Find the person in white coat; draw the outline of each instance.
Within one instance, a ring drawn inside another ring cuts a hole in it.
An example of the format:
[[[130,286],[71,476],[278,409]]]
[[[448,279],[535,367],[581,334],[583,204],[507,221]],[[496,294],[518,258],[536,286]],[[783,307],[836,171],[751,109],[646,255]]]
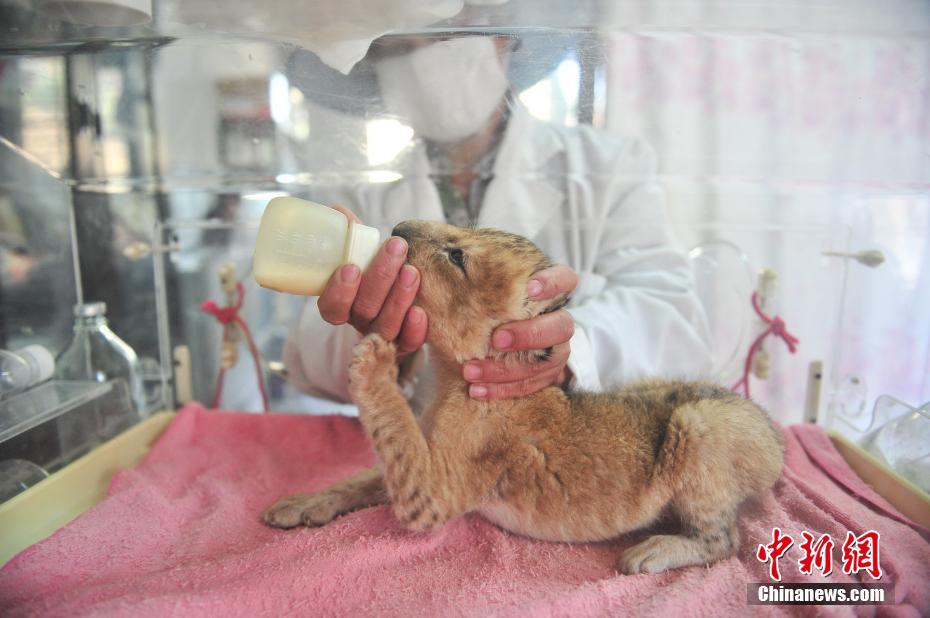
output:
[[[585,126],[565,128],[536,120],[510,96],[505,73],[511,40],[500,37],[469,36],[440,41],[408,39],[400,49],[383,50],[375,64],[386,108],[414,128],[419,138],[410,153],[405,175],[395,182],[355,185],[338,196],[325,196],[349,207],[345,212],[369,223],[422,219],[497,228],[526,236],[560,265],[535,275],[528,292],[541,298],[571,291],[571,300],[564,310],[499,327],[491,339],[495,349],[553,349],[548,359],[531,366],[504,366],[487,359],[474,359],[463,365],[463,377],[470,382],[470,395],[476,399],[520,396],[554,384],[596,391],[610,385],[646,375],[703,377],[711,366],[707,326],[685,255],[673,246],[662,191],[655,181],[655,155],[645,142],[606,134]],[[413,302],[420,277],[414,268],[404,264],[406,244],[396,236],[387,241],[364,274],[351,264],[335,272],[322,296],[308,301],[285,346],[284,356],[290,382],[307,393],[348,402],[347,371],[352,348],[365,333],[375,331],[397,344],[408,360],[419,357],[429,319]]]

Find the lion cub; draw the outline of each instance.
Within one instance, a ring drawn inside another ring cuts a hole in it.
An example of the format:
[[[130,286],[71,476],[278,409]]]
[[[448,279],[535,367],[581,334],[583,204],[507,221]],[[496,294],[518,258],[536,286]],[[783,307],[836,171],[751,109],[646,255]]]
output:
[[[656,380],[644,381],[601,394],[567,391],[552,387],[518,400],[480,401],[470,399],[460,370],[463,361],[489,355],[492,330],[506,322],[528,318],[562,306],[564,298],[536,302],[525,295],[530,276],[551,264],[543,253],[525,238],[495,230],[472,230],[419,221],[407,221],[393,230],[409,243],[408,260],[422,275],[417,301],[429,315],[428,339],[439,386],[437,399],[418,421],[399,389],[394,345],[370,334],[357,345],[352,363],[350,392],[359,409],[360,419],[382,465],[319,493],[285,497],[264,511],[264,521],[273,526],[322,525],[347,512],[389,500],[398,519],[408,528],[426,531],[473,510],[508,531],[544,540],[578,542],[606,540],[651,525],[668,509],[683,523],[680,535],[655,534],[624,552],[618,568],[630,574],[715,562],[738,550],[737,510],[744,500],[768,491],[781,474],[783,455],[782,437],[761,408],[721,387],[708,383]]]

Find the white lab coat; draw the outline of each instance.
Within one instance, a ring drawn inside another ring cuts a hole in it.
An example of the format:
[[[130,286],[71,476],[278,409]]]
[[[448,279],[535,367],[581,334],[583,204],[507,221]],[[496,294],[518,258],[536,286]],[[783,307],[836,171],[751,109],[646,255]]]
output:
[[[480,211],[478,225],[503,229],[529,238],[556,262],[568,264],[579,274],[579,284],[568,307],[576,323],[569,363],[577,388],[595,390],[641,376],[705,377],[710,369],[709,333],[701,304],[693,291],[690,267],[684,254],[673,246],[665,211],[663,192],[654,181],[655,159],[652,150],[643,141],[622,138],[586,127],[566,128],[539,122],[518,104],[513,110]],[[307,303],[285,346],[285,362],[291,382],[305,392],[347,402],[347,373],[351,352],[360,335],[349,325],[334,327],[321,320],[313,297]],[[410,173],[395,182],[358,185],[337,196],[325,196],[351,208],[366,222],[384,223],[385,230],[405,219],[443,220],[443,212],[437,189],[428,176],[429,163],[421,144],[411,151]]]

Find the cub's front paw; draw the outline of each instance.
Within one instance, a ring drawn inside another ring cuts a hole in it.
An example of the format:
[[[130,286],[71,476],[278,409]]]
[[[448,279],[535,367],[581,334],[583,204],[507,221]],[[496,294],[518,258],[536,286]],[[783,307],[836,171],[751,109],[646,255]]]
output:
[[[654,535],[625,550],[619,562],[619,570],[625,574],[631,575],[645,573],[655,574],[674,568],[703,562],[694,556],[693,543],[690,539],[676,535]]]
[[[373,333],[366,336],[355,346],[349,372],[350,386],[350,392],[354,397],[356,393],[362,393],[372,385],[384,380],[392,384],[396,384],[398,372],[396,361],[396,348],[394,344],[386,341],[378,334]]]
[[[296,494],[282,498],[265,510],[263,514],[263,521],[270,526],[282,528],[291,528],[301,525],[312,527],[325,525],[331,521],[340,514],[340,500],[338,495],[331,492],[321,492],[310,494]]]

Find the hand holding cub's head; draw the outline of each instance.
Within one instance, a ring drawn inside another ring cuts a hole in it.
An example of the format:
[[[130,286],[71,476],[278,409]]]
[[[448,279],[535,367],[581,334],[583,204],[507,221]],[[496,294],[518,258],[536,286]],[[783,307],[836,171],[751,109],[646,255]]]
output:
[[[433,222],[409,220],[394,227],[393,234],[404,238],[408,244],[407,261],[421,273],[421,281],[416,302],[428,313],[430,325],[427,340],[438,355],[460,363],[470,358],[483,357],[494,353],[489,342],[494,328],[504,323],[529,318],[563,306],[566,300],[564,295],[544,300],[529,299],[526,286],[534,274],[550,266],[551,262],[533,243],[522,237],[495,229],[469,229]]]

